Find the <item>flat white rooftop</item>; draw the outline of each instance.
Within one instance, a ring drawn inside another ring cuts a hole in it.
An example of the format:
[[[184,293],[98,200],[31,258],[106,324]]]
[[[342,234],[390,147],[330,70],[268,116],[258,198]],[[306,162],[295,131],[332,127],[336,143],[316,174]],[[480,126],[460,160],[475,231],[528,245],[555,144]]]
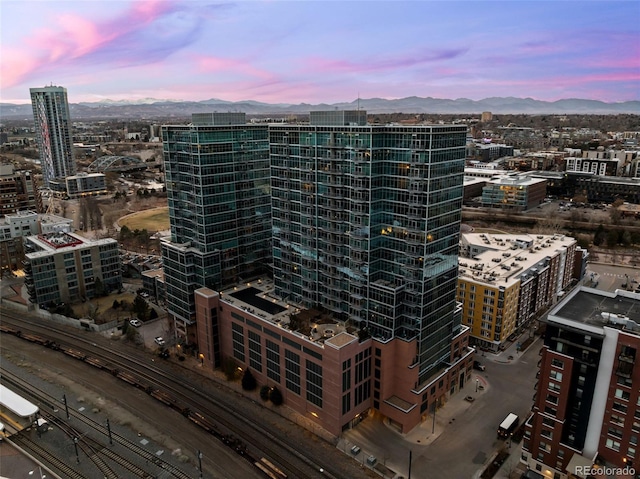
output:
[[[39,408],[21,396],[4,386],[0,384],[0,404],[19,416],[27,418],[38,412]]]

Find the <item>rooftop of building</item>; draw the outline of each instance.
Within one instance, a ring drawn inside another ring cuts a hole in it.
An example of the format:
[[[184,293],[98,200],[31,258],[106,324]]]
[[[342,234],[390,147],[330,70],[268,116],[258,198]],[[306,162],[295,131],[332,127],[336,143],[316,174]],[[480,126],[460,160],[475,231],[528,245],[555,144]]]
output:
[[[502,286],[507,287],[511,286],[517,282],[525,280],[540,269],[545,267],[544,260],[555,252],[568,247],[577,242],[574,238],[563,235],[496,234],[480,233],[462,233],[461,238],[461,255],[459,259],[459,273],[460,279],[498,287]]]
[[[49,255],[53,253],[72,251],[79,246],[96,246],[114,243],[117,244],[116,240],[110,238],[95,240],[89,240],[74,233],[66,232],[54,232],[52,233],[36,235],[27,237],[28,242],[36,247],[37,251],[26,254],[28,258],[34,258]]]
[[[599,335],[604,335],[604,327],[608,326],[623,330],[631,334],[640,335],[640,293],[618,290],[611,292],[581,286],[575,289],[549,313],[546,322],[555,323]]]
[[[221,301],[228,303],[262,320],[289,331],[301,338],[320,345],[328,344],[334,347],[339,348],[358,339],[358,328],[343,321],[337,320],[329,311],[319,308],[306,308],[301,305],[289,302],[275,294],[275,287],[273,281],[266,276],[249,282],[234,286],[220,292]]]

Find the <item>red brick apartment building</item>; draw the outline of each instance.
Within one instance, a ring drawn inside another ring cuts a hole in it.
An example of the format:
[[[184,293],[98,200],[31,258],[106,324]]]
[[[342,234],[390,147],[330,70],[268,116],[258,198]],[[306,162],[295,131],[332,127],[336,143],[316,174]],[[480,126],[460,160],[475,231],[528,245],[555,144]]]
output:
[[[532,414],[527,421],[521,461],[545,477],[556,479],[597,477],[634,478],[640,469],[638,442],[640,435],[640,364],[640,327],[640,294],[618,290],[613,293],[582,287],[575,290],[548,314],[544,344],[540,352],[539,371]]]
[[[196,290],[196,312],[199,350],[204,365],[212,368],[221,366],[226,358],[233,358],[243,369],[249,367],[259,384],[279,388],[285,404],[335,436],[358,423],[373,409],[382,414],[401,432],[407,432],[424,420],[452,394],[462,389],[470,377],[474,350],[468,347],[469,329],[464,326],[452,342],[450,360],[427,382],[419,384],[416,364],[417,340],[394,339],[383,342],[365,335],[347,322],[335,320],[327,310],[306,309],[287,303],[274,295],[272,281],[263,279],[218,292],[205,288]]]

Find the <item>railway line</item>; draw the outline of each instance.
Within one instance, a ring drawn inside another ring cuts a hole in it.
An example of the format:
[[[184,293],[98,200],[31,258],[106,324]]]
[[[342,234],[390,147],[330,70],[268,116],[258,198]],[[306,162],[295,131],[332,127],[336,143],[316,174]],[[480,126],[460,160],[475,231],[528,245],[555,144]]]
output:
[[[298,451],[299,444],[288,441],[286,435],[276,435],[237,409],[204,393],[195,385],[185,382],[184,378],[155,365],[148,365],[148,355],[143,361],[140,355],[125,353],[105,347],[73,334],[33,322],[26,323],[9,312],[3,313],[0,328],[3,334],[11,334],[74,358],[115,377],[145,392],[158,401],[188,418],[191,422],[216,438],[252,464],[267,477],[284,478],[344,477],[340,470],[330,464],[320,467],[313,458],[308,456],[312,451]]]

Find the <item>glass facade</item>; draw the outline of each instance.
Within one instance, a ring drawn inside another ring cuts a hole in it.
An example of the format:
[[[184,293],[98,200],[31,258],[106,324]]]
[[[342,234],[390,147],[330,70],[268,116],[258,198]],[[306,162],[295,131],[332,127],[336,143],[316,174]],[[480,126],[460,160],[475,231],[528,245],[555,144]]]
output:
[[[452,337],[460,331],[460,316],[454,313],[466,136],[466,126],[358,126],[346,116],[331,118],[331,112],[313,116],[311,125],[270,125],[269,130],[273,232],[274,282],[278,296],[307,307],[322,305],[341,319],[354,321],[379,340],[386,341],[394,338],[417,339],[420,384],[449,359]]]
[[[184,126],[162,126],[166,180],[171,230],[171,240],[163,242],[163,253],[168,309],[173,316],[190,324],[194,319],[194,290],[204,286],[215,289],[247,279],[264,272],[270,257],[271,217],[268,141],[267,125],[245,125],[243,114],[199,115],[195,124]]]
[[[49,181],[55,178],[62,178],[76,174],[76,166],[73,155],[72,141],[71,122],[66,89],[62,87],[52,86],[41,88],[30,88],[36,135],[40,152],[40,156],[43,178],[43,184],[48,187]]]

